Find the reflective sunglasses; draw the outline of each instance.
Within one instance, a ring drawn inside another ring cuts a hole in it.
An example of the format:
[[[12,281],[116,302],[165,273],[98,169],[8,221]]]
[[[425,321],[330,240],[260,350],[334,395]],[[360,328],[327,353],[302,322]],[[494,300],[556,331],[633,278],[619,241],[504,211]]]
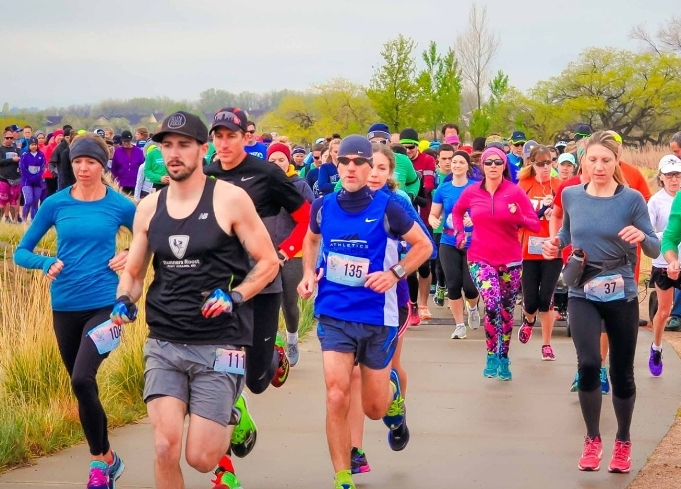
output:
[[[352,158],[343,156],[339,156],[337,159],[338,163],[343,165],[347,165],[351,162],[358,166],[366,164],[371,164],[373,158],[369,158],[358,156]]]
[[[543,168],[551,165],[551,161],[546,161],[542,162],[536,162],[532,164],[535,166],[541,168]]]
[[[491,160],[493,159],[488,159],[483,162],[485,166],[491,166],[493,165],[498,166],[502,166],[504,165],[504,161],[501,159],[497,159]]]

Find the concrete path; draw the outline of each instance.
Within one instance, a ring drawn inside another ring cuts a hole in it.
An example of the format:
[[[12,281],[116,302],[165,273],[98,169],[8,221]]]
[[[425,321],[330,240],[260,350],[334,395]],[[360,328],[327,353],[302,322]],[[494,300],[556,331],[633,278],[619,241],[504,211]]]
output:
[[[558,360],[552,363],[540,360],[541,336],[537,327],[529,345],[521,345],[514,334],[511,346],[513,382],[482,378],[485,351],[483,330],[470,332],[467,340],[451,341],[452,326],[430,324],[408,331],[403,360],[409,372],[408,407],[411,441],[405,452],[393,453],[386,443],[387,432],[381,422],[367,422],[365,446],[372,472],[354,477],[360,488],[422,489],[479,488],[529,489],[561,488],[616,489],[628,486],[674,421],[681,399],[681,362],[669,346],[665,352],[665,374],[660,378],[651,378],[647,366],[651,333],[641,328],[636,361],[638,396],[632,432],[634,465],[631,475],[614,475],[606,472],[616,427],[609,395],[604,399],[602,420],[605,454],[600,473],[581,473],[577,469],[584,428],[576,394],[568,392],[577,365],[574,348],[563,327],[556,329],[553,341]],[[324,430],[324,388],[319,344],[313,335],[302,347],[301,360],[285,386],[249,399],[259,430],[257,447],[248,458],[234,462],[245,489],[332,489],[333,472],[328,454]],[[82,444],[40,461],[33,467],[19,469],[0,477],[0,489],[84,487],[89,450]],[[117,488],[154,488],[151,426],[146,422],[114,431],[111,442],[128,466]],[[198,474],[184,465],[187,489],[211,488],[209,475]],[[438,317],[445,318],[445,310],[438,308]]]

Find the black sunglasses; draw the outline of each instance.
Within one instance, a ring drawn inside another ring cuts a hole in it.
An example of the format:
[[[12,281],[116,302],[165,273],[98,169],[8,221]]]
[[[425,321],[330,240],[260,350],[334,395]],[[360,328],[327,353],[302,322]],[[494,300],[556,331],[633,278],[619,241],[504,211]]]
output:
[[[416,148],[416,145],[404,145],[404,148],[408,150],[412,150]]]
[[[491,166],[493,165],[498,166],[502,166],[504,165],[504,161],[501,159],[496,159],[492,160],[488,159],[483,162],[485,166]]]
[[[551,161],[546,161],[544,162],[537,162],[533,163],[535,166],[541,168],[551,165]]]
[[[368,158],[359,156],[352,158],[341,156],[337,158],[338,163],[343,165],[347,165],[351,162],[358,166],[360,166],[372,162],[372,158]]]
[[[558,159],[558,157],[552,157],[551,160],[553,162],[557,161]]]
[[[250,134],[255,134],[256,130],[247,130],[246,132]]]
[[[321,159],[321,156],[313,156],[314,161],[315,160],[317,160]]]
[[[10,140],[14,138],[11,136],[9,137],[4,137],[5,140]]]

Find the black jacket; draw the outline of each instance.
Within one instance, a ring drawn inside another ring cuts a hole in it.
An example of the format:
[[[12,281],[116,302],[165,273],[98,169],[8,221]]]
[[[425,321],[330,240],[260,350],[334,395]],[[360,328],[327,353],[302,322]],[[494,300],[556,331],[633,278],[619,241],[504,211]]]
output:
[[[19,151],[14,147],[10,147],[0,146],[0,179],[5,180],[15,180],[20,179],[21,175],[19,171],[19,161],[14,161],[13,155],[19,156]]]
[[[75,182],[75,178],[70,160],[69,147],[68,143],[64,140],[55,148],[50,160],[50,169],[56,169],[58,180],[58,189],[60,190],[74,184]]]

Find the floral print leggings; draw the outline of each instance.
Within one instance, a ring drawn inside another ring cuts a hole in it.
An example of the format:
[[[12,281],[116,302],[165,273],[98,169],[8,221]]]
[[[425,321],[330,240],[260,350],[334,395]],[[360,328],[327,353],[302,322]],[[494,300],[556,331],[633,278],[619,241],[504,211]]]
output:
[[[481,262],[469,262],[470,272],[485,306],[485,319],[484,323],[486,338],[487,350],[488,354],[498,354],[504,358],[508,357],[509,345],[514,322],[514,310],[518,293],[521,285],[522,263],[499,266],[495,267]]]

